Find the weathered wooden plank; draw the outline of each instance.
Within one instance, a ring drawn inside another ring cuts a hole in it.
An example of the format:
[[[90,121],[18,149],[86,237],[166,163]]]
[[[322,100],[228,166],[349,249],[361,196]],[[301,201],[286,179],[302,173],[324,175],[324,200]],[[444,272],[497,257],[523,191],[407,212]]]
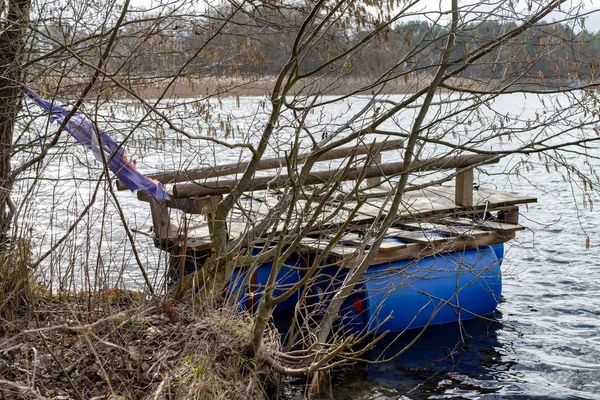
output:
[[[169,238],[173,235],[177,234],[177,228],[173,226],[170,222],[169,214],[169,210],[165,202],[158,203],[154,200],[150,202],[151,215],[153,223],[154,232],[157,239],[165,239]]]
[[[453,221],[443,220],[436,220],[433,222],[422,221],[404,222],[398,222],[397,225],[404,227],[426,231],[433,231],[444,235],[459,236],[470,236],[475,233],[485,234],[488,231],[479,229],[471,224],[452,225]]]
[[[387,252],[379,252],[372,263],[373,265],[409,259],[420,259],[431,255],[453,251],[457,251],[500,243],[503,243],[514,238],[516,232],[508,232],[504,233],[498,232],[492,232],[485,234],[481,233],[468,238],[456,238],[448,241],[423,243],[412,243],[403,248]],[[338,258],[339,264],[343,267],[351,267],[357,260],[358,254]]]
[[[355,180],[360,177],[367,178],[379,176],[393,176],[401,173],[458,168],[462,168],[472,165],[490,162],[497,162],[494,155],[480,154],[472,154],[468,155],[450,156],[419,161],[413,163],[407,169],[403,162],[397,162],[349,169],[344,175],[338,176],[340,171],[336,170],[318,171],[313,171],[303,185],[312,185],[325,183],[332,179],[341,180]],[[229,180],[201,182],[193,182],[177,184],[173,187],[173,196],[177,198],[203,196],[228,193],[239,183],[237,179]],[[259,177],[253,178],[247,186],[247,191],[260,190],[282,187],[288,184],[290,178],[285,173],[275,176]]]
[[[404,248],[405,248],[410,244],[400,242],[395,240],[388,240],[384,239],[380,246],[380,252],[383,252],[396,250]]]
[[[212,247],[212,242],[210,241],[204,241],[200,239],[192,238],[193,239],[189,239],[186,246],[189,251],[207,251],[211,249]]]
[[[476,221],[472,219],[462,218],[464,219],[457,219],[453,220],[453,223],[471,227],[482,230],[493,231],[501,231],[514,232],[526,229],[522,226],[517,224],[513,224],[496,221],[480,220]]]
[[[406,242],[425,243],[443,242],[444,241],[450,240],[450,238],[441,236],[437,236],[433,234],[421,231],[404,231],[392,234],[388,233],[389,236]]]
[[[301,252],[308,252],[317,253],[321,252],[325,250],[329,244],[329,239],[325,237],[316,239],[314,238],[305,238],[301,239],[298,249]],[[329,255],[336,257],[342,257],[347,256],[356,251],[356,248],[343,246],[334,246],[329,250]]]
[[[494,190],[492,189],[480,188],[473,191],[473,206],[495,205],[496,207],[538,202],[536,198],[535,198],[513,193]],[[429,196],[435,196],[438,198],[446,200],[451,200],[454,198],[455,184],[445,184],[443,185],[430,187],[422,191]]]
[[[517,208],[512,208],[514,209],[503,210],[499,212],[498,213],[498,218],[503,222],[514,224],[518,224],[519,220],[519,209]]]
[[[445,213],[459,212],[463,211],[454,202],[454,186],[438,186],[423,190],[408,192],[404,195],[402,205],[398,214],[398,219],[413,218],[421,216]],[[498,192],[491,190],[481,189],[474,192],[474,204],[471,211],[491,211],[497,208],[526,203],[536,202],[537,199],[525,196],[521,196],[511,193]],[[369,199],[360,209],[360,213],[367,216],[376,217],[380,215],[386,215],[389,210],[389,206],[384,204],[384,199]]]
[[[201,179],[206,179],[219,177],[241,173],[245,171],[249,164],[248,162],[239,162],[182,171],[174,171],[147,175],[148,178],[157,180],[164,184],[176,183]],[[351,155],[363,155],[371,153],[378,154],[383,151],[397,150],[403,147],[404,140],[394,140],[374,143],[370,146],[362,144],[335,149],[326,152],[316,159],[319,162],[345,158]],[[261,160],[258,164],[256,170],[259,171],[279,168],[288,164],[288,159],[285,157],[269,158]],[[298,154],[296,163],[303,164],[311,153]],[[125,190],[129,189],[122,183],[117,180],[117,190]]]

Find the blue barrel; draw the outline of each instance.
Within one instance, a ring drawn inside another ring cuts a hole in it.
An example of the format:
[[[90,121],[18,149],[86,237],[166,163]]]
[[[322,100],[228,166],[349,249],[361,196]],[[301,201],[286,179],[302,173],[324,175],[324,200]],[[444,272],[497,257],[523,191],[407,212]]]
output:
[[[228,293],[232,302],[237,304],[240,309],[255,310],[267,283],[273,265],[269,261],[254,268],[247,266],[235,268],[228,286]],[[301,280],[305,270],[304,259],[300,256],[295,254],[284,262],[276,278],[276,288],[274,292],[275,297],[279,296]],[[169,284],[175,284],[179,278],[179,273],[182,260],[184,260],[184,275],[196,272],[201,269],[209,254],[190,251],[184,257],[170,256]],[[293,310],[300,298],[302,290],[300,288],[275,308],[276,311]],[[262,249],[257,247],[252,253],[258,255]]]
[[[358,285],[352,295],[344,302],[341,312],[341,323],[345,329],[354,332],[364,332],[368,329],[374,333],[393,332],[468,319],[492,313],[496,308],[500,298],[502,285],[499,254],[503,255],[503,247],[484,246],[479,248],[440,254],[417,260],[411,259],[370,266],[362,283]]]
[[[272,268],[272,262],[262,264],[255,268],[247,267],[236,268],[229,285],[229,291],[235,301],[239,303],[241,307],[250,310],[255,310],[262,296],[261,295],[268,281]],[[298,255],[294,255],[286,260],[279,270],[276,279],[276,284],[274,292],[274,297],[280,296],[300,281],[303,277],[304,267],[302,259]],[[302,290],[298,289],[290,296],[276,307],[275,311],[293,310],[298,302],[300,298]]]

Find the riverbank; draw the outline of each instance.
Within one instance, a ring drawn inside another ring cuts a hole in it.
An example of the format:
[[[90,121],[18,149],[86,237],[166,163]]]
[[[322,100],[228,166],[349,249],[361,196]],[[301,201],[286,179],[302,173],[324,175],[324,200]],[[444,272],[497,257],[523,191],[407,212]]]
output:
[[[251,322],[248,317],[224,308],[194,307],[182,304],[175,305],[169,300],[149,300],[142,293],[113,289],[101,293],[53,296],[39,294],[30,297],[26,312],[22,310],[10,321],[0,320],[0,398],[75,399],[162,399],[171,398],[200,400],[221,398],[234,399],[263,398],[278,389],[274,383],[277,378],[267,366],[256,359],[248,357],[246,349]],[[278,342],[274,340],[268,345],[278,347]]]

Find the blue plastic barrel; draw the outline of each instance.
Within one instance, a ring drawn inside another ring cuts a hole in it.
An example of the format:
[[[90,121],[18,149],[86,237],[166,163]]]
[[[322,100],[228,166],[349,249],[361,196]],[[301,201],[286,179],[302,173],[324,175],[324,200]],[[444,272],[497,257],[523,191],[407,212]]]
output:
[[[262,264],[255,268],[248,267],[238,268],[235,269],[229,285],[229,291],[240,306],[252,311],[256,308],[262,296],[261,295],[268,281],[272,268],[272,262]],[[277,275],[274,293],[274,297],[280,296],[300,281],[303,275],[302,262],[300,256],[294,255],[286,260],[280,269]],[[293,310],[300,299],[302,289],[298,289],[294,293],[281,303],[276,306],[275,311]]]
[[[228,293],[233,302],[237,304],[240,309],[254,310],[260,300],[272,269],[272,263],[268,262],[254,268],[247,266],[235,268],[228,286]],[[275,297],[284,293],[303,278],[303,259],[298,255],[293,255],[284,262],[279,271],[276,280],[276,288],[273,293]],[[182,260],[184,260],[184,275],[199,271],[207,258],[206,254],[189,251],[186,257],[170,256],[170,284],[177,283]],[[302,290],[300,288],[275,308],[276,311],[291,310],[295,307],[300,298]],[[253,250],[254,255],[258,255],[263,248],[257,248]]]
[[[500,263],[497,254],[503,254],[503,248],[488,246],[478,248],[439,254],[421,259],[412,259],[370,266],[364,277],[363,283],[359,284],[343,305],[341,323],[348,331],[380,333],[387,331],[393,332],[468,319],[492,313],[496,308],[500,298],[502,285]]]

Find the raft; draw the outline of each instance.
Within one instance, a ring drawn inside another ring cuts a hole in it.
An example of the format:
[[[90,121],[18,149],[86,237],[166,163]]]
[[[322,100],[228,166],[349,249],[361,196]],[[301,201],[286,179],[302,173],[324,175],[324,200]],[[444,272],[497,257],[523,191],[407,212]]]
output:
[[[470,154],[423,160],[410,172],[456,170],[455,181],[406,189],[392,225],[383,233],[385,238],[366,272],[343,303],[337,323],[340,328],[359,334],[395,332],[470,319],[494,313],[501,296],[502,288],[501,266],[504,255],[504,243],[514,238],[517,231],[524,229],[519,223],[519,205],[536,202],[535,198],[473,185],[473,167],[499,160],[488,154]],[[310,200],[312,195],[324,192],[320,185],[327,185],[327,179],[358,181],[403,173],[404,167],[400,161],[374,167],[366,165],[348,172],[341,178],[334,175],[334,171],[316,171],[306,182],[302,194],[284,215],[275,213],[284,190],[289,190],[290,177],[280,174],[254,178],[229,215],[227,232],[232,240],[242,239],[266,218],[277,218],[272,225],[276,231],[270,238],[252,237],[251,249],[241,250],[255,255],[274,242],[285,219],[303,235],[294,245],[293,255],[284,262],[277,275],[274,296],[279,296],[305,278],[311,282],[296,290],[276,307],[275,311],[290,313],[300,309],[318,319],[340,288],[345,277],[370,249],[378,223],[392,212],[388,203],[390,186],[370,181],[357,198],[341,190],[323,205]],[[242,165],[224,165],[196,171],[177,172],[152,177],[166,184],[174,184],[168,201],[160,202],[140,191],[137,199],[150,203],[152,227],[136,229],[153,238],[156,246],[170,254],[173,271],[181,271],[180,264],[185,259],[185,272],[197,271],[213,250],[212,231],[215,207],[238,182],[234,179],[209,179],[242,172]],[[241,265],[235,269],[228,290],[230,300],[249,313],[256,310],[272,269],[272,259],[257,265]],[[386,146],[367,148],[339,149],[324,159],[340,158],[350,153],[386,151]],[[274,168],[283,161],[267,159],[260,162],[258,170]],[[309,229],[306,225],[307,215],[316,215]]]

